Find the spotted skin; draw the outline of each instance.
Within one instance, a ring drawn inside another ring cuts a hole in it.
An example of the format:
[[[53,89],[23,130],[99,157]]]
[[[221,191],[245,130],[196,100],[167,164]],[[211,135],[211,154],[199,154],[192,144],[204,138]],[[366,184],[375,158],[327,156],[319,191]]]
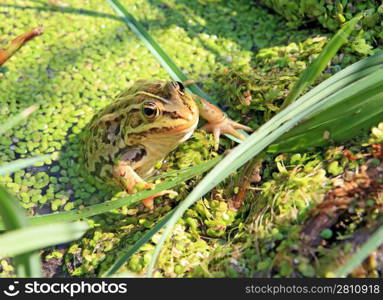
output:
[[[131,193],[136,183],[144,182],[149,189],[153,187],[144,181],[153,174],[153,165],[160,161],[179,144],[191,136],[197,125],[200,113],[208,122],[209,131],[213,132],[218,143],[219,135],[227,132],[232,133],[237,128],[252,130],[227,118],[220,110],[203,99],[196,99],[186,92],[182,83],[157,80],[139,80],[130,88],[124,91],[111,103],[97,113],[90,122],[83,135],[83,157],[86,168],[92,176],[108,184],[119,186]],[[152,207],[153,198],[164,194],[163,192],[156,195],[143,203],[147,206]]]

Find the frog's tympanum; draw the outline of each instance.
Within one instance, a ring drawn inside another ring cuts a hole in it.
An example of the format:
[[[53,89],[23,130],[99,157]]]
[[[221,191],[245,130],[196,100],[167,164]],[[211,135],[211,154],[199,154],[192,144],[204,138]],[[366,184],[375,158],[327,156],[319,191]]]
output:
[[[130,88],[118,95],[116,99],[93,117],[85,133],[84,140],[84,159],[86,167],[93,176],[108,184],[118,185],[129,193],[133,193],[134,188],[138,184],[145,189],[153,188],[153,184],[144,181],[152,175],[154,165],[159,161],[163,160],[167,154],[191,136],[197,125],[200,115],[209,122],[203,127],[208,131],[213,133],[217,147],[220,134],[229,133],[243,139],[244,137],[234,129],[252,130],[251,128],[232,121],[225,116],[220,109],[205,100],[192,95],[186,92],[183,84],[175,81],[169,82],[158,80],[139,80]],[[172,191],[163,191],[142,201],[146,207],[153,208],[153,199],[164,194],[176,193]]]

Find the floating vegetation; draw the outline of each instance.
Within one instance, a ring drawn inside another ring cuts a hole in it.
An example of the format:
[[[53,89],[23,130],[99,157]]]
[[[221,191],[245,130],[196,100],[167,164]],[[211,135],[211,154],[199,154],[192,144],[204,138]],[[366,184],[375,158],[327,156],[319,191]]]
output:
[[[24,47],[0,69],[0,123],[34,105],[39,108],[29,118],[0,130],[0,182],[25,210],[31,224],[43,226],[57,221],[52,213],[58,213],[69,222],[83,218],[86,223],[73,228],[77,240],[63,245],[41,244],[44,249],[36,256],[42,260],[43,275],[48,277],[63,276],[99,277],[129,272],[142,277],[148,272],[155,277],[328,277],[337,275],[359,277],[382,276],[380,238],[381,218],[381,175],[383,128],[380,110],[357,132],[352,129],[365,119],[357,117],[368,112],[345,110],[343,119],[329,113],[335,123],[331,129],[316,126],[327,122],[323,114],[299,120],[298,126],[259,155],[252,166],[230,172],[224,180],[213,184],[189,207],[183,206],[184,214],[177,210],[194,191],[207,171],[239,149],[231,139],[223,138],[216,152],[212,135],[198,129],[162,162],[155,165],[156,174],[152,181],[165,190],[170,183],[179,196],[156,199],[154,211],[147,211],[140,202],[151,190],[132,196],[94,180],[81,165],[81,135],[95,113],[110,103],[116,95],[139,79],[170,79],[166,71],[108,4],[115,1],[16,1],[5,0],[0,6],[0,13],[13,21],[0,23],[1,43],[5,48],[16,37],[43,23],[46,32]],[[368,78],[369,92],[362,100],[373,98],[377,104],[381,96],[380,76],[371,76],[381,71],[378,49],[381,39],[379,17],[382,9],[372,0],[360,5],[355,1],[320,4],[312,1],[261,1],[278,13],[250,1],[164,1],[125,0],[120,3],[162,48],[188,79],[195,79],[199,87],[223,107],[231,118],[256,129],[280,114],[282,105],[304,71],[320,56],[335,32],[361,11],[364,15],[346,43],[324,66],[324,71],[298,93],[303,94],[341,74],[346,78]],[[18,261],[3,257],[0,261],[0,277],[16,276]],[[345,68],[358,61],[357,66],[366,66],[362,77]],[[334,127],[340,131],[351,128],[351,135],[334,139]],[[171,232],[164,226],[176,213],[180,215]],[[302,127],[316,138],[300,139]],[[321,105],[328,97],[312,99],[307,96],[306,100]],[[351,81],[335,91],[350,91]],[[356,254],[359,266],[347,267]],[[154,265],[153,258],[161,245],[161,255]],[[0,227],[7,230],[6,221],[2,216]],[[28,159],[48,154],[38,162]],[[170,232],[168,240],[162,239],[165,231]],[[227,167],[240,167],[236,160]],[[20,165],[9,168],[16,160]],[[321,259],[314,260],[312,253]],[[360,60],[373,54],[368,60]],[[354,93],[354,101],[360,100]]]

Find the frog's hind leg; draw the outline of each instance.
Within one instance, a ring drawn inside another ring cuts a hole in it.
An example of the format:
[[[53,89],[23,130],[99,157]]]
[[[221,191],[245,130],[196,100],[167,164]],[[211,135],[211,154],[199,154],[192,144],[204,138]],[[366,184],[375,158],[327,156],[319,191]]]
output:
[[[121,162],[117,165],[113,167],[113,175],[116,182],[120,186],[130,194],[134,194],[134,187],[140,182],[140,188],[145,189],[153,189],[156,184],[146,182],[134,171],[132,167],[128,166],[125,162]],[[164,190],[146,198],[140,201],[144,204],[144,206],[152,210],[154,207],[153,203],[155,198],[166,194],[170,194],[177,195],[176,191],[168,190]]]

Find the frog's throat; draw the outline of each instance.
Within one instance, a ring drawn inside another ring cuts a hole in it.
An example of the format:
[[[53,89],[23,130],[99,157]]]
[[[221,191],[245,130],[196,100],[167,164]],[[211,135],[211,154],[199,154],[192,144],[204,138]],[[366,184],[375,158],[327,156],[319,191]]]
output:
[[[193,133],[198,123],[198,118],[195,123],[191,127],[189,126],[187,130],[180,131],[176,133],[168,133],[155,136],[155,141],[151,140],[151,142],[142,141],[142,144],[148,154],[139,162],[135,165],[139,168],[138,172],[140,176],[144,176],[145,178],[151,174],[152,167],[156,162],[161,161],[172,151],[181,143],[188,139]]]

